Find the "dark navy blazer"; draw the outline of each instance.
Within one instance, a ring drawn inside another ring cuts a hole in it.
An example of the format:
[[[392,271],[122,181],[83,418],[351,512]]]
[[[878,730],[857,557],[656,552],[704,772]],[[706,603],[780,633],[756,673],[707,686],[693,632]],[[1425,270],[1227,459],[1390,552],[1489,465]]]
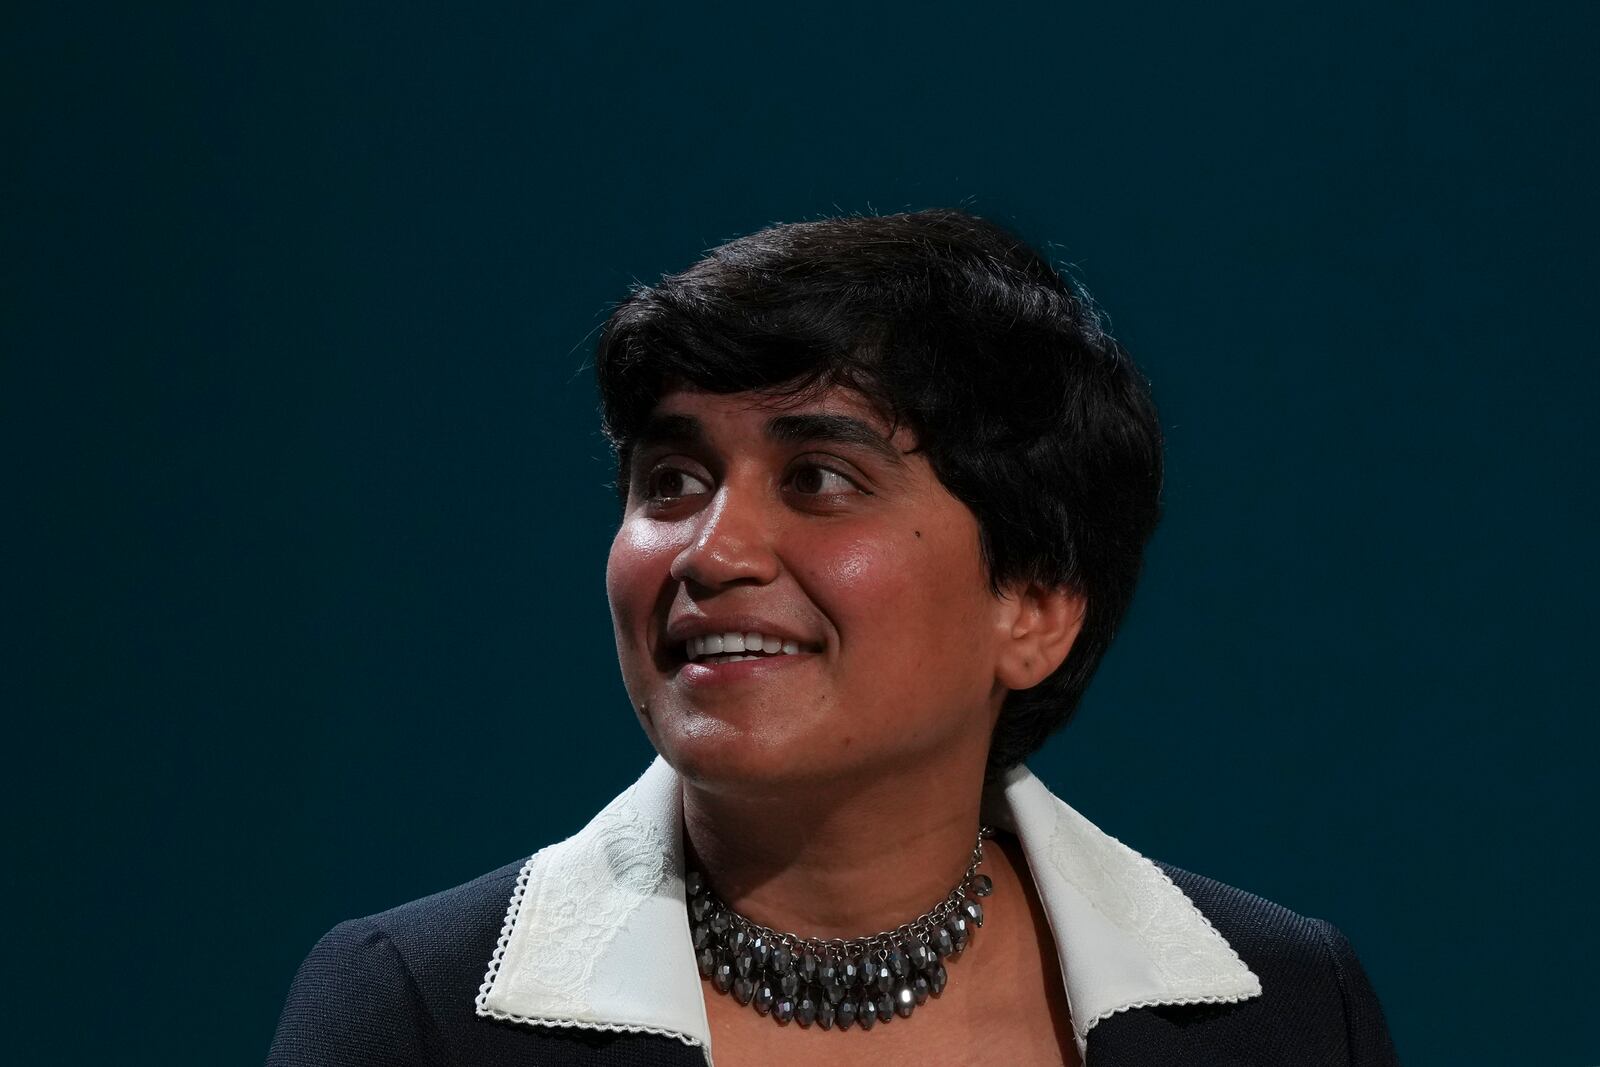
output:
[[[705,1067],[704,1051],[670,1037],[494,1021],[475,1014],[474,1000],[497,942],[521,861],[457,887],[374,916],[339,924],[316,944],[294,979],[267,1062],[269,1067],[480,1067]],[[1379,1002],[1349,942],[1329,923],[1305,918],[1244,891],[1159,863],[1260,979],[1263,995],[1234,1004],[1132,1009],[1104,1019],[1088,1033],[1087,1067],[1233,1067],[1378,1067],[1397,1063]]]

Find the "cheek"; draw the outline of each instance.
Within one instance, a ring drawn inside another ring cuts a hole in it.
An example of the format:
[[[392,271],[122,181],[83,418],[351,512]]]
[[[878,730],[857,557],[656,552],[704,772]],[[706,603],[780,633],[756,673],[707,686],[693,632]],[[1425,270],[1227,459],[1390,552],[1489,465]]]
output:
[[[959,674],[963,693],[969,667],[980,684],[985,684],[982,635],[992,623],[994,599],[988,587],[975,531],[924,523],[900,536],[841,539],[815,555],[808,582],[810,591],[840,631],[843,646],[853,653],[867,650],[871,673],[887,688],[924,684],[950,685]]]
[[[880,631],[887,621],[898,628],[923,628],[940,621],[925,615],[923,610],[936,605],[948,608],[967,596],[958,554],[943,552],[908,530],[903,538],[866,537],[840,540],[814,553],[808,582],[825,608],[841,625],[870,626]]]
[[[677,550],[661,528],[625,522],[616,533],[607,561],[606,586],[613,617],[619,636],[635,629],[649,616],[657,594],[669,577],[670,566]]]

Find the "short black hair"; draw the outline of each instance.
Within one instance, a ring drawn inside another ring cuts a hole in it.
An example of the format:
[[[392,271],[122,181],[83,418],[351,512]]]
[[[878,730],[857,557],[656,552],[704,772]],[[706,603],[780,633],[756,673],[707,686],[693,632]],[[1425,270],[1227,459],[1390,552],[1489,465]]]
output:
[[[939,480],[975,515],[991,587],[1022,579],[1076,590],[1087,599],[1083,629],[1062,666],[1038,686],[1008,694],[991,740],[988,771],[991,778],[1028,757],[1071,716],[1132,599],[1146,545],[1160,517],[1162,437],[1146,379],[1108,331],[1087,292],[1026,242],[999,225],[955,209],[844,217],[774,226],[719,246],[685,271],[634,289],[603,326],[595,354],[604,430],[617,454],[619,494],[626,500],[632,446],[661,396],[675,382],[722,394],[752,391],[794,397],[839,383],[861,392],[892,424],[909,426]]]

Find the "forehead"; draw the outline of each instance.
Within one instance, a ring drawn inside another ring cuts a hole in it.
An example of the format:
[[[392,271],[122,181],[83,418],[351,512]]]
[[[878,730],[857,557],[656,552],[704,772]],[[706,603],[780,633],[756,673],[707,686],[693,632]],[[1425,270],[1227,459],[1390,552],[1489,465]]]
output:
[[[915,450],[915,437],[903,427],[893,426],[863,394],[844,387],[810,390],[804,395],[776,395],[750,391],[725,395],[685,386],[666,393],[629,444],[633,455],[661,446],[690,445],[730,446],[744,451],[755,440],[782,446],[813,445],[825,442],[869,451],[899,467]]]
[[[751,390],[722,394],[686,386],[667,390],[626,446],[633,462],[649,451],[672,446],[709,446],[743,451],[758,442],[785,447],[825,443],[866,450],[894,466],[902,466],[917,450],[917,441],[911,431],[884,418],[881,410],[857,390],[836,386],[783,395]]]
[[[886,435],[892,430],[889,420],[859,391],[838,384],[792,393],[771,391],[711,392],[688,384],[674,384],[664,391],[652,410],[651,415],[688,414],[698,417],[743,418],[762,421],[781,414],[808,413],[843,414],[866,422]]]

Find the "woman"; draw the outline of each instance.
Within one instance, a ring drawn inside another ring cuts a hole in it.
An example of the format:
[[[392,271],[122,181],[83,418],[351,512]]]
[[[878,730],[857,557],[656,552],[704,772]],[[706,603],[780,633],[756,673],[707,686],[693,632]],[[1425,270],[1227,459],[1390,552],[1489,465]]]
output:
[[[685,272],[634,293],[607,322],[596,356],[607,431],[617,450],[623,513],[606,574],[621,668],[657,761],[578,835],[457,889],[334,929],[309,956],[290,991],[270,1064],[761,1064],[792,1060],[844,1064],[1383,1064],[1395,1061],[1378,1003],[1351,948],[1334,927],[1133,853],[1056,799],[1022,762],[1069,718],[1127,607],[1158,511],[1162,451],[1157,420],[1141,377],[1080,292],[1033,250],[995,226],[955,211],[782,225],[724,245]]]

